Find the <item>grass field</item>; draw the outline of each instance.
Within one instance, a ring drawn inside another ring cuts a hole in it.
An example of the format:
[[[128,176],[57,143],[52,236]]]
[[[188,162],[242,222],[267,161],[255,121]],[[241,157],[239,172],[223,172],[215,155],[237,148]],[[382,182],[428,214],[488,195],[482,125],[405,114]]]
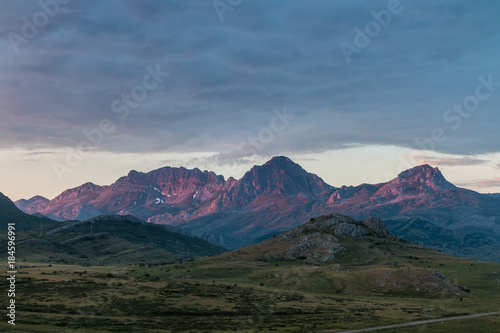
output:
[[[5,319],[0,325],[0,329],[21,332],[225,332],[229,331],[256,332],[314,332],[353,329],[500,310],[500,284],[497,280],[500,265],[472,262],[442,255],[422,263],[413,261],[402,270],[422,266],[439,269],[453,281],[469,288],[472,292],[461,296],[448,294],[419,297],[411,294],[387,295],[385,290],[373,291],[366,284],[366,267],[345,265],[343,273],[332,270],[334,265],[312,266],[297,262],[242,261],[227,255],[213,258],[176,264],[104,266],[51,265],[39,263],[22,263],[27,266],[33,265],[38,267],[21,268],[17,277],[17,326],[7,326]],[[498,317],[482,318],[402,329],[401,332],[455,332],[466,327],[475,332],[498,332],[500,325]],[[382,264],[370,265],[370,270],[388,269]],[[5,290],[5,273],[1,278]],[[357,290],[357,294],[350,295],[349,290]]]
[[[181,262],[157,263],[161,256],[155,254],[153,263],[125,264],[90,258],[100,264],[51,262],[47,254],[38,256],[36,251],[31,252],[31,259],[24,259],[16,277],[16,326],[8,326],[6,316],[0,324],[0,330],[18,332],[332,332],[498,311],[500,310],[500,264],[482,263],[453,257],[388,236],[370,235],[364,239],[342,238],[340,242],[344,250],[336,252],[334,260],[322,261],[318,258],[274,259],[269,258],[288,247],[287,243],[262,243],[209,258]],[[493,316],[398,329],[393,331],[414,332],[500,332],[498,316]],[[5,269],[0,275],[2,290],[8,290]],[[7,297],[2,297],[2,307],[7,307]],[[87,248],[85,253],[94,253]]]

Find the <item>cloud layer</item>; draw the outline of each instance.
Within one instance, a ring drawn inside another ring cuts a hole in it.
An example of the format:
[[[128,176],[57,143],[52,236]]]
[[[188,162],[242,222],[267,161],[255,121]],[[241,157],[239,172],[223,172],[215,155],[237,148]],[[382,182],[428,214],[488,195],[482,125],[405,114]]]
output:
[[[500,30],[498,1],[400,1],[401,11],[363,48],[347,63],[339,46],[342,42],[355,45],[355,27],[362,29],[374,18],[370,12],[387,9],[387,1],[291,1],[248,0],[224,13],[222,22],[211,1],[69,1],[26,43],[20,43],[16,54],[8,37],[11,32],[23,37],[23,16],[31,23],[42,9],[36,1],[4,2],[0,19],[0,73],[0,149],[16,147],[25,149],[74,147],[86,137],[82,131],[96,129],[103,118],[109,118],[115,127],[114,133],[106,134],[96,150],[112,152],[214,152],[221,163],[255,153],[271,155],[287,152],[311,152],[375,144],[434,150],[448,154],[470,155],[500,151],[499,111],[500,87],[458,123],[442,119],[446,111],[475,93],[479,75],[499,83]],[[170,74],[122,120],[112,109],[112,101],[133,93],[135,87],[142,86],[149,65]],[[283,128],[277,122],[272,129],[274,111],[285,108],[295,117]],[[414,140],[431,140],[435,129],[441,129],[446,139],[419,147]],[[474,160],[461,161],[473,165]]]

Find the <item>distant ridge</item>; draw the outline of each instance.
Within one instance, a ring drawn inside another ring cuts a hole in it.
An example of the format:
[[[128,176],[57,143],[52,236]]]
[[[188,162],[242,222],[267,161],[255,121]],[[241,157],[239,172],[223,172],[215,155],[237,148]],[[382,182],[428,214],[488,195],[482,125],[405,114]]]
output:
[[[447,181],[439,169],[426,165],[417,166],[402,172],[394,179],[385,183],[335,187],[329,185],[316,175],[309,173],[286,156],[277,156],[262,165],[253,167],[240,179],[227,179],[212,172],[193,169],[165,167],[146,173],[132,171],[109,186],[100,186],[90,183],[68,190],[51,200],[40,197],[15,202],[25,212],[42,214],[56,220],[76,219],[84,220],[100,215],[132,215],[152,223],[172,225],[228,248],[239,248],[269,236],[290,229],[313,217],[333,213],[347,214],[357,219],[372,216],[397,222],[388,225],[400,231],[399,236],[405,238],[408,233],[395,225],[416,218],[448,231],[454,236],[447,238],[451,243],[438,245],[439,235],[430,234],[415,241],[458,255],[474,259],[500,262],[500,200],[500,196],[496,194],[482,194],[458,187]],[[470,244],[456,252],[464,237],[483,238],[481,243],[474,245]]]
[[[27,214],[18,209],[14,203],[8,197],[1,193],[0,194],[0,225],[2,230],[6,231],[8,223],[16,223],[16,230],[22,230],[38,228],[43,225],[55,224],[56,222],[38,214],[32,215]]]

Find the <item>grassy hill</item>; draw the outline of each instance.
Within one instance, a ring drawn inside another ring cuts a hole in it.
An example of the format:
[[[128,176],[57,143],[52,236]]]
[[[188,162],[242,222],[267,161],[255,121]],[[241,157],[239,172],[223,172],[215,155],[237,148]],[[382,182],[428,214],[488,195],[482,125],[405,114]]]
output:
[[[499,255],[498,236],[494,233],[479,229],[472,230],[466,235],[452,231],[428,221],[418,218],[411,219],[393,220],[386,220],[385,223],[392,233],[399,237],[415,243],[447,253],[451,255],[474,260],[481,260],[491,262],[499,262]]]
[[[378,220],[355,221],[345,216],[328,216],[319,218],[253,246],[203,259],[167,264],[135,264],[85,267],[59,264],[45,265],[26,263],[35,266],[20,269],[19,280],[19,310],[20,324],[13,329],[20,332],[82,329],[99,332],[136,331],[141,332],[330,332],[486,312],[498,311],[500,307],[500,265],[460,259],[401,240],[388,233]],[[493,316],[414,328],[399,329],[398,332],[456,332],[457,327],[476,328],[472,331],[497,332],[500,324],[499,318]],[[62,237],[65,233],[55,232],[53,237]],[[77,228],[89,228],[88,223]],[[0,274],[0,280],[5,281],[4,275]]]
[[[0,227],[2,231],[7,230],[7,224],[15,221],[17,230],[40,230],[40,228],[55,227],[59,223],[48,218],[44,217],[40,215],[35,216],[27,214],[18,209],[12,201],[6,196],[0,193]]]
[[[77,221],[60,222],[47,229],[41,234],[36,230],[24,230],[17,233],[17,247],[18,255],[27,260],[41,262],[94,265],[99,264],[122,264],[170,262],[214,255],[224,252],[223,248],[209,243],[197,237],[179,232],[168,226],[149,224],[131,216],[100,216],[83,222]],[[0,247],[4,242],[5,238],[0,241]]]
[[[43,262],[88,265],[172,262],[219,254],[227,250],[169,226],[150,224],[131,216],[101,216],[85,221],[69,221],[59,222],[40,216],[34,216],[26,214],[19,210],[10,199],[0,193],[0,248],[7,248],[7,223],[15,223],[16,233],[16,251],[19,258],[33,262]],[[6,252],[2,252],[2,257],[6,258]]]
[[[278,288],[339,295],[423,297],[432,298],[455,295],[466,296],[470,294],[468,286],[458,284],[446,276],[440,269],[451,263],[465,263],[469,262],[399,239],[383,229],[377,231],[360,221],[356,221],[346,216],[335,214],[316,219],[258,244],[199,261],[191,270],[191,275],[206,279],[218,279],[231,275],[232,281],[241,282],[251,281],[255,283]]]

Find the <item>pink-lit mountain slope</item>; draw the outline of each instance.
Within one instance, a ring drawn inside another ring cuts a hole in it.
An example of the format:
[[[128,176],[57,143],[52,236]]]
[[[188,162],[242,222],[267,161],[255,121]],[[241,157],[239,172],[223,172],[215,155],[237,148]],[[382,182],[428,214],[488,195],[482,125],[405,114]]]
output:
[[[460,230],[475,229],[479,227],[489,228],[496,233],[500,233],[500,221],[496,218],[500,216],[500,200],[492,196],[457,187],[446,180],[438,169],[426,165],[422,165],[403,172],[396,178],[386,183],[374,185],[362,185],[355,187],[343,187],[337,190],[329,199],[328,204],[344,212],[349,213],[356,217],[373,215],[382,218],[396,218],[401,219],[418,217],[427,219],[441,226],[446,226],[452,230]]]
[[[286,157],[276,157],[262,166],[255,166],[239,180],[231,178],[227,180],[213,172],[166,167],[146,173],[132,171],[109,186],[100,186],[88,183],[73,189],[69,189],[50,201],[38,196],[28,200],[19,200],[15,204],[25,212],[32,213],[37,212],[58,220],[76,219],[81,220],[104,214],[129,214],[158,223],[181,225],[194,218],[221,212],[238,211],[242,212],[260,210],[283,202],[286,206],[290,205],[290,200],[305,202],[326,202],[333,189],[318,177],[309,173]]]
[[[500,232],[500,198],[494,195],[482,194],[455,186],[446,180],[438,169],[426,165],[418,166],[403,172],[396,178],[386,183],[371,185],[332,187],[317,176],[309,173],[287,157],[275,157],[263,165],[254,167],[238,180],[231,178],[227,180],[211,172],[167,167],[145,173],[133,171],[109,186],[102,187],[88,183],[64,192],[49,202],[39,197],[15,203],[26,212],[38,212],[54,219],[85,219],[102,214],[131,214],[154,223],[173,225],[226,247],[234,248],[250,244],[298,225],[312,217],[332,213],[348,214],[357,219],[373,216],[393,221],[394,227],[414,218],[452,233],[451,241],[462,242],[465,235],[474,235],[485,241],[478,246],[496,248],[499,243],[496,239]],[[461,251],[460,255],[493,261],[500,261],[500,255],[481,255],[481,250]],[[397,235],[405,239],[405,233],[401,231]],[[426,239],[422,237],[421,242],[427,246]]]

